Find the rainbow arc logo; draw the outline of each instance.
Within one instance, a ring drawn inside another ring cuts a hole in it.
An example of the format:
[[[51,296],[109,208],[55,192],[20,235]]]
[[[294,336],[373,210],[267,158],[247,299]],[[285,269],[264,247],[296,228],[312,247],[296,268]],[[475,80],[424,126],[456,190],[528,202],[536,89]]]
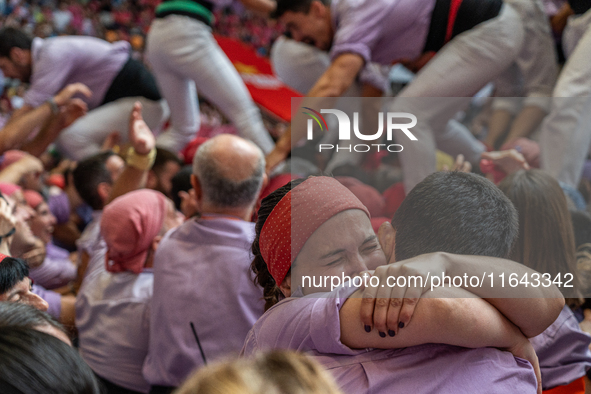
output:
[[[319,112],[314,110],[314,109],[307,107],[303,107],[303,108],[312,112],[313,113],[307,112],[303,112],[303,113],[312,117],[317,123],[323,132],[324,131],[328,131],[328,127],[326,122],[324,118]]]

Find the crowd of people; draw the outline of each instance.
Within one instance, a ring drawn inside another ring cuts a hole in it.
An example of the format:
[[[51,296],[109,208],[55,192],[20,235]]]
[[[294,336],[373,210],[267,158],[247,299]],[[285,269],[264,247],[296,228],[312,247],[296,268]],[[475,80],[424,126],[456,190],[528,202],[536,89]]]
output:
[[[0,129],[0,391],[4,393],[225,393],[338,394],[413,392],[422,393],[582,393],[591,392],[591,134],[587,117],[591,112],[591,1],[491,0],[306,0],[22,1],[1,2],[0,71],[12,83],[0,105],[7,113]],[[235,68],[215,41],[214,33],[229,35],[255,47],[270,60],[279,79],[305,96],[294,103],[292,123],[280,134],[271,130]],[[393,63],[403,64],[411,74],[400,91],[392,92],[389,74]],[[477,119],[482,133],[477,136],[470,131],[470,119]],[[396,124],[395,117],[407,117],[412,123]]]

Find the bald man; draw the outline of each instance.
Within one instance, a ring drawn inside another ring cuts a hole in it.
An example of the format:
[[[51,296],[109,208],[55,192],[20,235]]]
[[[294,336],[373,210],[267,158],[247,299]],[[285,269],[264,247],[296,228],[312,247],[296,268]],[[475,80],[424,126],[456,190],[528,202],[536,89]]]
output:
[[[195,154],[191,179],[200,216],[189,220],[175,230],[164,236],[156,252],[154,262],[154,290],[151,307],[149,351],[143,369],[144,378],[152,385],[150,393],[168,393],[181,384],[194,369],[219,358],[238,355],[248,332],[254,323],[263,313],[262,291],[254,286],[249,268],[251,261],[249,246],[254,238],[254,223],[250,222],[260,190],[265,182],[265,161],[262,151],[251,142],[232,135],[220,135],[204,143]]]

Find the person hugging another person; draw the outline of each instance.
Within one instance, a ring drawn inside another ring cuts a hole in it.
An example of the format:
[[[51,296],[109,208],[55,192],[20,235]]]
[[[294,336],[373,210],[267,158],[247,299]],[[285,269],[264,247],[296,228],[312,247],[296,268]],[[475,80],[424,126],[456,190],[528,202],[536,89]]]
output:
[[[498,258],[506,256],[517,232],[516,213],[511,204],[493,184],[484,180],[486,189],[482,195],[468,194],[469,207],[455,203],[462,214],[444,211],[439,224],[446,230],[433,239],[446,242],[468,239],[475,249],[461,252],[478,256],[451,255],[426,248],[423,252],[430,254],[387,265],[392,256],[398,255],[398,239],[393,251],[392,234],[381,230],[383,249],[372,228],[367,209],[351,192],[333,178],[313,177],[305,180],[297,180],[277,190],[263,200],[256,225],[252,268],[264,290],[267,310],[249,333],[242,352],[248,356],[264,350],[285,348],[310,353],[332,373],[340,387],[346,393],[385,393],[411,391],[418,393],[501,392],[535,393],[541,386],[536,382],[537,358],[526,336],[531,337],[542,332],[555,320],[565,302],[555,285],[548,288],[485,289],[437,287],[423,294],[424,289],[412,287],[398,295],[375,294],[375,290],[396,291],[401,289],[388,287],[366,288],[364,293],[354,287],[321,288],[302,281],[303,277],[354,276],[373,268],[381,283],[392,268],[395,277],[436,272],[451,276],[475,275],[480,277],[485,271],[497,275],[508,270],[523,274],[535,272],[522,265]],[[457,228],[444,223],[459,216],[469,221],[464,228]],[[453,202],[458,198],[439,193],[437,199]],[[478,197],[486,198],[488,209],[482,211]],[[441,213],[443,201],[429,209]],[[397,313],[403,298],[410,298],[402,306],[402,313]],[[381,299],[374,304],[363,299]],[[482,250],[483,242],[493,248]],[[495,231],[482,231],[492,225]]]

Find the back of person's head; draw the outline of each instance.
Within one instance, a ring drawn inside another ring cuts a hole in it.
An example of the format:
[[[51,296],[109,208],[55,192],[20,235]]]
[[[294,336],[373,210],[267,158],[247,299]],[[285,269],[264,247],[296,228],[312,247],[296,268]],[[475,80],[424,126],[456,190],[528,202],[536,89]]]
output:
[[[71,345],[67,332],[61,324],[55,320],[47,313],[41,311],[29,305],[13,302],[0,302],[0,327],[17,327],[34,329],[52,335],[65,342]]]
[[[29,276],[29,267],[26,261],[20,258],[6,257],[2,259],[2,255],[0,255],[0,294],[3,294],[10,290],[25,278]]]
[[[40,393],[57,394],[99,394],[100,390],[98,383],[92,371],[82,359],[76,350],[62,341],[50,335],[31,328],[15,327],[0,327],[0,385],[3,394],[36,394]]]
[[[575,267],[575,244],[573,228],[568,208],[566,197],[559,184],[552,176],[540,170],[521,170],[505,178],[498,186],[504,192],[513,203],[519,215],[519,236],[510,254],[510,258],[542,273],[549,273],[553,281],[559,274],[563,280],[566,273],[573,274],[573,292],[568,291],[568,296],[576,295],[580,286]],[[568,288],[560,287],[564,294]]]
[[[31,49],[32,41],[31,37],[26,34],[20,30],[12,27],[6,27],[0,31],[0,57],[10,58],[10,52],[12,48],[19,48],[29,50]]]
[[[331,376],[316,362],[304,354],[286,351],[277,351],[260,355],[253,359],[239,359],[201,368],[178,389],[175,394],[215,394],[219,393],[230,394],[337,394],[341,393]]]
[[[111,272],[119,272],[128,271],[138,274],[142,272],[148,259],[154,250],[154,245],[166,231],[181,223],[177,219],[177,214],[172,202],[161,193],[150,189],[140,189],[125,194],[115,199],[105,207],[101,219],[100,228],[107,247],[107,270]]]
[[[174,153],[168,150],[161,148],[156,148],[156,155],[154,163],[148,175],[146,186],[148,188],[159,191],[170,197],[171,189],[171,182],[174,175],[176,174],[183,164],[180,158]]]
[[[518,233],[518,225],[517,214],[511,202],[493,183],[478,175],[460,172],[436,172],[426,178],[411,190],[396,212],[392,221],[392,225],[396,231],[395,242],[395,255],[397,261],[414,257],[424,253],[441,252],[470,255],[478,255],[494,257],[507,257]]]
[[[263,183],[265,172],[265,159],[261,150],[251,142],[236,136],[226,134],[222,134],[211,139],[201,145],[194,157],[193,166],[193,174],[198,180],[203,196],[203,200],[218,208],[246,208],[255,204]]]
[[[294,188],[306,180],[304,179],[296,179],[277,189],[262,200],[261,205],[257,213],[257,221],[255,227],[255,238],[252,245],[252,253],[254,257],[251,268],[255,275],[255,284],[260,285],[263,289],[263,294],[265,301],[265,311],[279,301],[284,296],[279,287],[271,274],[261,253],[259,242],[262,229],[272,211],[279,202]]]
[[[111,151],[105,151],[87,158],[79,162],[73,173],[73,179],[75,187],[82,200],[95,210],[101,210],[104,206],[104,200],[98,190],[100,184],[105,183],[109,185],[113,184],[112,176],[106,165],[109,158],[116,154]]]
[[[179,195],[179,191],[188,192],[192,187],[191,182],[192,166],[186,165],[172,178],[172,182],[171,197],[174,203],[177,210],[181,211],[181,203],[182,201]]]

